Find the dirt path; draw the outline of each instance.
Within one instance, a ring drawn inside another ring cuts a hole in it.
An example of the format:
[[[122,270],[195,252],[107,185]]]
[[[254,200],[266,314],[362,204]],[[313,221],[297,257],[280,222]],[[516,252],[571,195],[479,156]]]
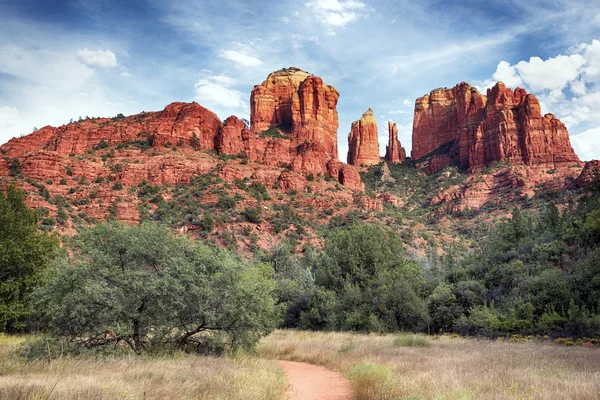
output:
[[[290,385],[288,392],[288,400],[351,400],[352,396],[349,382],[340,374],[329,370],[323,367],[306,363],[286,361],[279,361],[280,366],[286,371]]]

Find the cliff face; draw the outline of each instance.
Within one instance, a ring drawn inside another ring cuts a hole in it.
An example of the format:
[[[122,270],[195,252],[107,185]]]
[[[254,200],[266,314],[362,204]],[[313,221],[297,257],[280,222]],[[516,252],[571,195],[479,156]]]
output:
[[[337,137],[338,123],[337,102],[340,94],[334,87],[324,84],[322,79],[294,67],[271,73],[261,85],[255,86],[252,92],[250,101],[251,105],[250,130],[255,133],[261,133],[272,127],[276,127],[291,138],[301,141],[307,140],[319,143],[327,153],[333,156],[337,156]]]
[[[39,150],[54,151],[60,155],[81,154],[100,146],[132,142],[145,142],[150,146],[162,146],[166,144],[194,146],[214,151],[216,138],[220,131],[222,124],[217,115],[194,102],[192,103],[173,103],[169,105],[162,111],[158,112],[142,113],[127,117],[103,118],[85,120],[55,128],[48,126],[22,138],[14,138],[1,147],[11,157]]]
[[[40,151],[56,152],[60,156],[77,155],[115,145],[134,145],[145,147],[187,146],[216,152],[223,155],[242,156],[267,167],[286,168],[305,176],[329,175],[328,162],[337,161],[337,140],[338,118],[336,106],[339,95],[336,89],[323,83],[322,79],[295,68],[291,68],[272,73],[262,84],[255,87],[251,96],[251,125],[249,129],[238,117],[230,117],[223,124],[214,113],[196,103],[172,103],[161,112],[147,112],[127,117],[103,118],[80,121],[59,127],[45,127],[28,136],[10,141],[2,147],[6,157],[13,158]],[[350,189],[361,190],[362,184],[353,179],[346,179],[346,184]],[[337,174],[332,178],[339,180]]]
[[[386,151],[385,160],[391,164],[398,164],[404,162],[406,158],[406,152],[398,139],[398,132],[397,125],[389,120],[388,125],[388,129],[389,135],[388,144],[386,147]]]
[[[514,165],[544,166],[550,168],[556,168],[565,165],[580,164],[579,159],[572,149],[566,127],[552,113],[542,116],[539,103],[536,97],[519,88],[513,91],[500,82],[487,91],[487,96],[481,95],[476,89],[464,82],[451,89],[437,89],[416,101],[413,128],[413,143],[412,158],[416,159],[427,158],[426,163],[430,171],[436,171],[450,164],[454,164],[471,171],[479,171],[499,161],[507,161]]]
[[[348,164],[359,166],[366,166],[378,164],[380,162],[378,136],[378,130],[376,120],[371,108],[362,115],[361,119],[352,123],[351,131],[348,138],[348,147],[349,147],[347,159]]]

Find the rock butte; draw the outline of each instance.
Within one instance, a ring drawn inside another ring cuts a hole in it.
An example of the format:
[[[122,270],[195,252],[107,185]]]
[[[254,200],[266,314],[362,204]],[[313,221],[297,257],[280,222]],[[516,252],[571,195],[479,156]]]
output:
[[[449,165],[455,165],[470,171],[480,171],[486,167],[501,161],[507,161],[512,165],[542,166],[549,168],[556,168],[561,166],[580,165],[580,160],[573,151],[565,125],[552,114],[542,116],[539,103],[536,97],[519,87],[513,91],[500,82],[487,91],[487,96],[480,94],[477,89],[464,82],[450,89],[436,89],[416,101],[413,125],[412,142],[412,158],[423,162],[429,171],[438,171]]]
[[[143,141],[154,147],[169,145],[184,145],[209,150],[226,155],[240,155],[267,167],[284,167],[303,176],[328,175],[351,189],[361,191],[365,188],[357,172],[350,166],[341,164],[337,158],[337,139],[338,117],[336,106],[339,95],[336,89],[323,83],[322,79],[295,68],[289,68],[270,74],[263,84],[255,87],[251,95],[251,125],[249,130],[243,121],[232,115],[223,124],[214,113],[196,103],[172,103],[161,112],[146,112],[128,117],[83,120],[56,128],[48,126],[22,138],[12,140],[1,147],[8,158],[36,157],[33,153],[44,152],[37,161],[29,160],[41,169],[58,168],[60,156],[83,154],[105,144],[112,145]],[[171,168],[160,166],[160,171],[151,170],[152,162],[144,163],[150,170],[134,179],[140,181],[144,179],[152,183],[185,183],[198,171],[190,160],[179,162]],[[277,134],[262,134],[267,129],[274,129]],[[174,176],[164,176],[167,172],[171,171]],[[51,158],[52,165],[43,164]],[[0,166],[0,171],[7,167]]]
[[[375,117],[371,108],[369,108],[360,119],[352,123],[351,131],[348,137],[348,149],[347,161],[349,165],[364,166],[376,165],[381,162],[379,152],[378,133],[378,129]]]
[[[110,205],[116,206],[119,221],[137,222],[140,217],[137,196],[111,189],[113,183],[85,185],[75,180],[119,182],[126,188],[145,182],[152,185],[188,184],[196,177],[211,173],[229,183],[238,180],[255,181],[273,189],[302,191],[310,185],[320,196],[306,196],[298,200],[306,207],[318,210],[338,209],[340,203],[381,211],[385,202],[401,208],[404,201],[386,193],[378,193],[375,199],[361,195],[365,188],[357,167],[380,164],[377,124],[371,108],[353,125],[349,137],[348,165],[337,159],[338,91],[317,77],[293,67],[274,72],[252,90],[250,126],[234,115],[223,122],[212,112],[196,103],[173,102],[163,110],[124,117],[87,119],[56,128],[47,126],[29,135],[11,140],[0,147],[0,178],[10,176],[14,161],[18,158],[24,180],[20,182],[33,194],[37,191],[28,179],[47,183],[50,194],[66,196],[79,203],[76,210],[98,220],[106,219]],[[451,89],[437,89],[416,101],[413,131],[413,157],[431,173],[453,164],[474,173],[499,161],[507,161],[508,165],[487,175],[468,177],[464,183],[439,192],[432,200],[432,205],[445,204],[448,210],[474,209],[507,196],[534,195],[536,185],[550,181],[555,185],[587,184],[600,165],[598,161],[588,162],[577,180],[582,165],[571,147],[566,127],[550,113],[542,117],[538,100],[521,89],[512,90],[499,83],[484,96],[464,82]],[[390,164],[402,163],[407,156],[398,139],[398,127],[390,121],[388,125],[389,137],[385,159]],[[28,196],[29,205],[57,212],[57,206],[34,194]],[[332,191],[331,182],[308,182],[319,175],[332,179],[345,186]],[[218,196],[207,194],[203,201],[216,202]],[[151,147],[152,151],[142,151],[132,145]],[[98,201],[86,202],[93,192]]]

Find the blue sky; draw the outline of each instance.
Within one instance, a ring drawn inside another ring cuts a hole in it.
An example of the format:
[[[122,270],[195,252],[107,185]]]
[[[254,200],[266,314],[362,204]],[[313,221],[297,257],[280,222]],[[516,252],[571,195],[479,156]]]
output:
[[[438,87],[451,87],[464,80],[484,90],[500,79],[511,87],[520,86],[539,96],[543,112],[553,112],[568,125],[576,150],[582,159],[600,158],[600,5],[599,1],[533,0],[450,1],[432,0],[302,0],[292,1],[216,0],[145,1],[73,0],[0,0],[0,143],[48,124],[57,126],[82,116],[109,116],[161,109],[173,101],[196,101],[217,113],[223,119],[232,114],[248,118],[250,90],[271,72],[283,67],[296,66],[319,76],[339,90],[340,158],[344,160],[350,124],[371,106],[379,122],[382,153],[387,142],[387,120],[398,123],[401,143],[409,150],[414,100]]]

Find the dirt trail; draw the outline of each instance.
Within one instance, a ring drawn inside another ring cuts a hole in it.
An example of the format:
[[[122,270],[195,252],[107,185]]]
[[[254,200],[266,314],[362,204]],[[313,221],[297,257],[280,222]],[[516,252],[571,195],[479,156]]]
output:
[[[279,361],[280,366],[286,371],[290,385],[287,394],[289,400],[351,400],[352,396],[349,382],[340,374],[329,370],[323,367],[306,363],[286,361]]]

